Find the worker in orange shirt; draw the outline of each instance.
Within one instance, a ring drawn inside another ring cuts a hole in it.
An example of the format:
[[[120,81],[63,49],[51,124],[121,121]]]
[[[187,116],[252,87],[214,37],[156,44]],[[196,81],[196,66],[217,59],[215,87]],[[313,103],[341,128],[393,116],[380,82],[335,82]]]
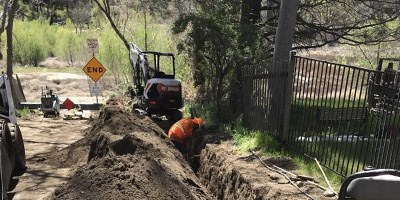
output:
[[[197,129],[203,127],[203,120],[200,118],[191,118],[187,117],[189,118],[184,118],[180,120],[171,126],[168,133],[168,136],[172,141],[177,149],[183,154],[188,153],[186,152],[187,146],[187,140],[191,138],[193,135],[193,129]]]

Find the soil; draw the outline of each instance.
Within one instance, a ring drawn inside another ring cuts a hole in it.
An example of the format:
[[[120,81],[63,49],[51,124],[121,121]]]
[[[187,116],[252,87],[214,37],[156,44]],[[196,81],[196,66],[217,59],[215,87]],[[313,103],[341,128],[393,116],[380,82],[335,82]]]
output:
[[[116,106],[109,105],[100,113],[99,117],[84,140],[90,140],[90,149],[87,157],[89,162],[79,168],[66,184],[57,189],[51,198],[54,199],[85,199],[212,199],[212,197],[201,183],[181,154],[174,148],[172,143],[167,137],[166,133],[155,123],[151,119],[146,117],[142,119],[133,114],[125,112]]]
[[[71,169],[61,165],[56,167],[48,164],[47,161],[47,155],[51,153],[60,151],[62,149],[67,147],[81,138],[83,138],[83,130],[91,126],[85,120],[73,121],[68,121],[60,119],[44,118],[42,116],[33,114],[28,118],[18,119],[18,125],[19,123],[23,135],[26,154],[26,159],[27,168],[25,172],[21,175],[13,177],[12,186],[9,196],[14,200],[31,199],[42,199],[49,195],[55,190],[56,186],[67,180],[67,179],[71,174]],[[63,110],[61,114],[66,113]],[[78,159],[83,157],[75,157]]]
[[[289,200],[309,199],[286,180],[283,176],[264,167],[256,157],[244,157],[237,152],[230,141],[219,144],[207,144],[201,153],[200,160],[200,167],[198,172],[198,176],[202,182],[217,199],[258,199],[262,200],[271,199],[285,199]],[[334,198],[328,198],[323,196],[324,191],[317,187],[306,182],[298,181],[295,183],[304,191],[316,199],[336,199]],[[294,162],[287,158],[279,159],[274,157],[273,159],[264,157],[262,159],[267,165],[278,164],[287,170],[295,167]]]

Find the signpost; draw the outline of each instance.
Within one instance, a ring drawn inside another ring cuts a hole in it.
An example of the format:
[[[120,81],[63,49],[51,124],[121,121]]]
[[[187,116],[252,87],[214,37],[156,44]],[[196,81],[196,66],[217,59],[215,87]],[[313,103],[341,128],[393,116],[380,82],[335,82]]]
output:
[[[102,85],[99,83],[92,83],[90,86],[90,90],[91,96],[101,96],[102,94]]]
[[[90,85],[90,92],[92,96],[95,95],[96,97],[96,102],[98,105],[98,96],[101,96],[102,91],[101,84],[97,84],[98,80],[103,76],[106,71],[106,70],[100,62],[96,59],[94,55],[95,53],[99,53],[99,49],[98,40],[97,38],[88,38],[87,40],[88,52],[93,54],[93,57],[87,64],[83,69],[83,70],[94,82],[95,83]]]
[[[99,53],[98,39],[96,38],[88,38],[87,40],[88,52],[93,54],[93,58],[95,53]]]

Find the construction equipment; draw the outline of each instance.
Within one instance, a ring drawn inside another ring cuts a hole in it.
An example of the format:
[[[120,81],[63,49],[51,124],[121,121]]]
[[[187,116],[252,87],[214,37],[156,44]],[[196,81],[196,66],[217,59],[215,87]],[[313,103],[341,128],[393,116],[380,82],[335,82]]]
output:
[[[174,54],[170,53],[157,52],[153,51],[146,51],[144,52],[132,42],[130,44],[130,59],[133,69],[133,77],[135,88],[131,88],[129,92],[130,92],[132,99],[137,98],[137,103],[134,108],[134,112],[141,114],[146,114],[150,116],[154,114],[161,116],[165,115],[169,120],[176,121],[182,118],[182,114],[178,109],[182,108],[183,104],[182,95],[181,81],[175,78],[175,59]],[[166,74],[160,70],[160,61],[161,57],[166,57],[172,60],[172,74]],[[153,55],[154,64],[154,68],[151,68],[149,64],[148,55]]]
[[[44,117],[55,116],[53,117],[58,117],[60,112],[60,101],[57,95],[58,94],[53,93],[53,90],[49,89],[47,86],[43,89],[42,90],[41,101],[41,105],[39,110],[43,112],[44,116]]]
[[[25,155],[25,150],[22,135],[19,127],[17,123],[16,115],[13,100],[9,78],[4,74],[0,74],[0,130],[1,134],[0,143],[0,171],[1,179],[2,199],[8,199],[7,192],[13,172],[16,171],[21,171],[25,170],[26,166]]]

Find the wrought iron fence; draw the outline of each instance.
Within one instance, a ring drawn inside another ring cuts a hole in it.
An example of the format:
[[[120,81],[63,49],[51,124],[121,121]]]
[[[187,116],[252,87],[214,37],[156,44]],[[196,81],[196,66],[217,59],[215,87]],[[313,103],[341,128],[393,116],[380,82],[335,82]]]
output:
[[[271,72],[270,67],[263,68],[259,68],[252,66],[242,67],[243,90],[244,112],[243,121],[246,126],[252,129],[262,130],[266,130],[275,137],[279,138],[282,131],[284,112],[284,104],[285,90],[288,74],[287,72]]]
[[[324,166],[340,175],[345,176],[360,170],[367,165],[371,165],[377,168],[391,168],[400,169],[400,138],[400,94],[398,72],[394,71],[387,73],[379,71],[334,63],[293,55],[290,66],[294,69],[293,73],[288,72],[272,73],[269,68],[243,67],[244,108],[244,125],[250,128],[267,131],[277,138],[283,140],[287,145],[311,158],[317,158]],[[287,88],[287,84],[291,84],[291,90]],[[285,123],[287,130],[285,134]]]

